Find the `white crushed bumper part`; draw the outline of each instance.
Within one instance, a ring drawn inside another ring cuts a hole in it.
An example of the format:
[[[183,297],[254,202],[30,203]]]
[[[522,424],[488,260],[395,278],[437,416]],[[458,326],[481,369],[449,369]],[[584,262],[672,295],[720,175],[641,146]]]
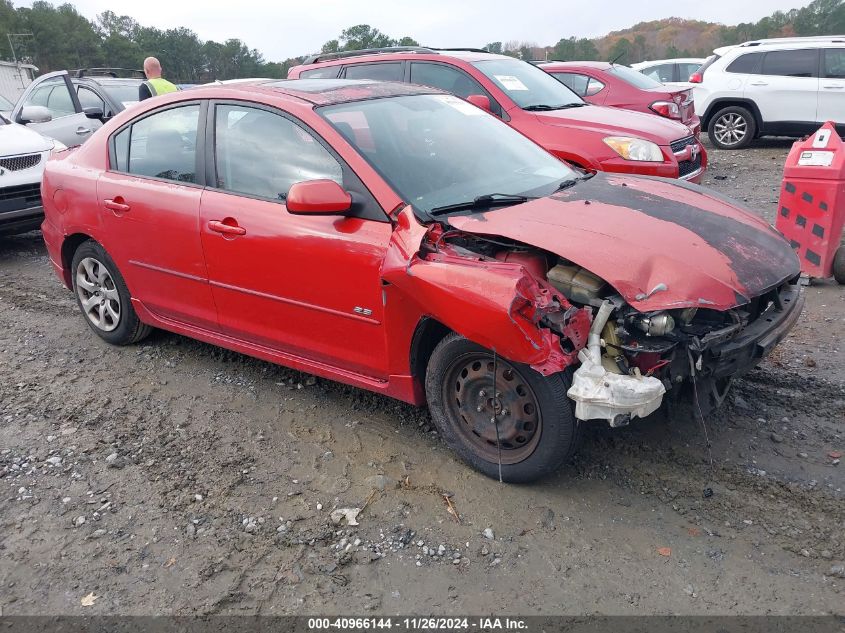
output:
[[[665,390],[663,383],[655,377],[623,375],[609,372],[600,364],[594,363],[587,351],[583,350],[578,354],[582,365],[573,373],[573,381],[567,395],[576,402],[575,413],[576,417],[581,420],[604,419],[613,427],[626,425],[633,417],[644,417],[654,412],[660,407]]]

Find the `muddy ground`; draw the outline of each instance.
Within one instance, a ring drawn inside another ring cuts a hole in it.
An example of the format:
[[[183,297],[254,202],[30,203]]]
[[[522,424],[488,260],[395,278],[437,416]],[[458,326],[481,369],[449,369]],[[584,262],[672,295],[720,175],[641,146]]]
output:
[[[321,613],[702,614],[819,614],[845,611],[845,573],[836,574],[845,559],[845,466],[835,459],[845,448],[844,290],[830,282],[808,287],[805,318],[769,360],[738,383],[727,407],[702,425],[682,417],[645,420],[619,430],[590,426],[580,455],[554,478],[532,486],[502,486],[459,463],[435,435],[426,411],[160,331],[136,347],[112,348],[93,335],[54,276],[38,233],[0,239],[0,606],[3,614],[317,614]],[[746,202],[773,221],[782,165],[790,143],[774,139],[737,153],[711,151],[711,168],[704,183]],[[365,506],[357,527],[333,527],[328,520],[332,508]],[[443,494],[448,494],[460,520],[451,515]]]

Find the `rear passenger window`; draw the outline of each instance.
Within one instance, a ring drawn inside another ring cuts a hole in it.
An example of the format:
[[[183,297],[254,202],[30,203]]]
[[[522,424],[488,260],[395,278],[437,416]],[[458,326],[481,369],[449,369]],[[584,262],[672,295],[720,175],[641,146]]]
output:
[[[555,73],[552,75],[578,95],[582,97],[586,95],[587,87],[589,81],[589,77],[583,75],[572,73]]]
[[[392,62],[390,63],[364,64],[352,65],[346,67],[345,79],[368,79],[382,81],[397,81],[401,82],[403,78],[402,63]]]
[[[825,49],[823,52],[823,77],[828,78],[836,78],[840,79],[845,78],[845,48],[837,49]]]
[[[114,137],[114,156],[113,163],[115,170],[138,175],[192,183],[196,183],[196,143],[200,105],[190,105],[173,108],[156,113],[140,120],[122,131]]]
[[[215,137],[216,187],[227,191],[279,201],[284,201],[292,184],[299,182],[318,179],[330,179],[342,185],[342,168],[336,159],[308,132],[287,118],[262,109],[231,105],[218,105],[215,109]]]
[[[764,53],[755,52],[741,55],[727,66],[726,72],[742,74],[755,74],[759,73],[760,62]]]
[[[491,104],[491,110],[497,114],[501,114],[501,107],[483,87],[473,78],[461,71],[443,64],[423,62],[411,62],[411,69],[410,82],[440,89],[465,99],[472,95],[478,95],[487,96]]]
[[[794,77],[812,77],[816,75],[817,63],[817,49],[804,49],[800,50],[773,51],[765,54],[763,61],[761,74]]]
[[[336,78],[340,69],[340,66],[329,66],[329,67],[307,70],[300,72],[299,78]]]

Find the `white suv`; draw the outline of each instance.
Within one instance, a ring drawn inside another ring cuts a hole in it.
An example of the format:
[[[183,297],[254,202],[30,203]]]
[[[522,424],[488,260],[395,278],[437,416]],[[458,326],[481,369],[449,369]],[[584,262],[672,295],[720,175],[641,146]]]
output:
[[[834,121],[840,131],[845,131],[845,36],[826,36],[760,40],[718,49],[690,79],[694,84],[695,109],[713,144],[720,149],[737,149],[745,147],[756,137],[769,135],[800,136],[812,132],[826,121]]]

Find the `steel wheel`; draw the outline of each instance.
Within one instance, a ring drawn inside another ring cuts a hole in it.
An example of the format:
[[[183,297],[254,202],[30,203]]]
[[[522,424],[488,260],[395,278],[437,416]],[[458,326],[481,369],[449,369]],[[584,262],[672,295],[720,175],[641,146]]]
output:
[[[465,441],[478,456],[490,462],[498,463],[497,434],[501,449],[501,464],[514,464],[524,461],[534,452],[542,434],[542,421],[541,410],[533,390],[529,384],[511,364],[501,359],[497,360],[496,393],[493,392],[493,358],[490,353],[478,352],[460,356],[453,361],[444,375],[443,394],[447,420],[453,431]]]
[[[735,146],[742,143],[748,133],[748,123],[745,117],[735,112],[726,112],[718,117],[715,122],[713,129],[716,139],[723,145],[727,147]]]
[[[105,332],[110,332],[116,329],[120,323],[121,311],[121,303],[119,294],[112,275],[103,263],[92,257],[87,257],[79,261],[76,270],[76,288],[81,307],[85,315],[96,328]]]

